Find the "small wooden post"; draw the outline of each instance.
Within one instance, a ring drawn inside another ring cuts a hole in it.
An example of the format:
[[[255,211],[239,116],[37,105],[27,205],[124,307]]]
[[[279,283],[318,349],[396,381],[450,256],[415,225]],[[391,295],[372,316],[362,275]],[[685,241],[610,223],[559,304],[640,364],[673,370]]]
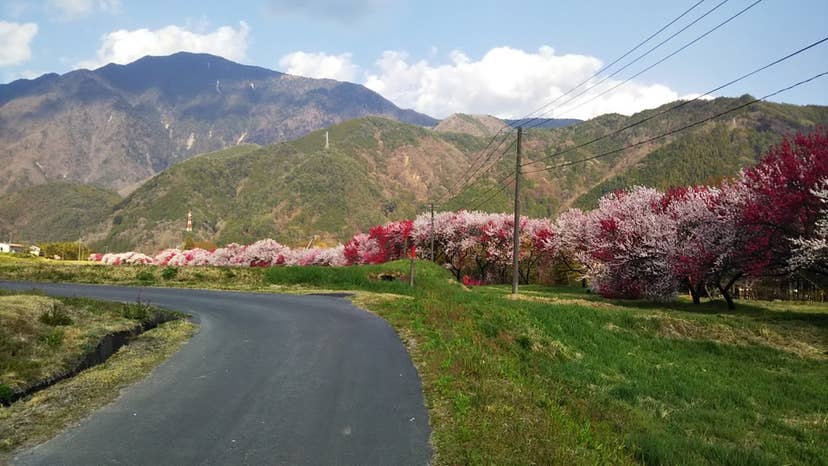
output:
[[[410,266],[409,283],[410,287],[414,288],[415,278],[415,264],[416,250],[416,246],[412,246],[410,250]]]

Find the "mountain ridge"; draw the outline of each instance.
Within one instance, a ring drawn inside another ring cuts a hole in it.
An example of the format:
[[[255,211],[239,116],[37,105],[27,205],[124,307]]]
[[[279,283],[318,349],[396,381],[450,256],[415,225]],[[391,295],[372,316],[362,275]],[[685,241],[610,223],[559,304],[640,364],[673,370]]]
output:
[[[401,109],[378,94],[360,85],[332,80],[304,78],[248,65],[243,65],[212,55],[181,52],[170,56],[142,58],[126,65],[111,64],[92,70],[74,70],[62,75],[48,74],[33,80],[19,80],[0,86],[0,161],[6,168],[0,175],[0,192],[9,192],[46,182],[67,181],[98,184],[111,189],[125,189],[156,174],[174,163],[201,153],[218,150],[245,142],[268,144],[297,138],[315,130],[357,117],[378,115],[431,127],[438,121],[412,110]]]
[[[364,117],[317,130],[301,138],[271,145],[242,145],[202,155],[172,165],[111,207],[92,198],[89,203],[100,214],[83,227],[85,237],[102,250],[140,249],[151,251],[182,244],[187,211],[193,211],[194,239],[223,243],[234,242],[248,243],[268,236],[290,246],[304,246],[313,238],[331,245],[387,220],[413,217],[434,199],[447,198],[440,210],[473,209],[506,212],[512,209],[511,188],[497,190],[498,182],[514,171],[513,152],[496,154],[491,167],[460,193],[458,184],[471,173],[469,165],[480,158],[491,137],[451,131],[444,132],[379,117]],[[663,189],[668,186],[715,182],[752,163],[784,134],[805,132],[817,125],[828,125],[828,107],[759,103],[706,123],[638,147],[580,163],[584,159],[652,138],[754,99],[748,96],[692,102],[633,128],[616,133],[621,128],[669,109],[674,103],[628,116],[611,114],[559,129],[534,128],[524,131],[523,159],[534,164],[525,171],[521,199],[525,215],[550,218],[570,207],[592,208],[602,194],[637,183]],[[555,158],[573,166],[549,170],[534,170]],[[67,239],[77,239],[77,225],[66,232]],[[610,135],[584,147],[576,147],[603,135]],[[0,198],[0,205],[7,203],[7,196]]]

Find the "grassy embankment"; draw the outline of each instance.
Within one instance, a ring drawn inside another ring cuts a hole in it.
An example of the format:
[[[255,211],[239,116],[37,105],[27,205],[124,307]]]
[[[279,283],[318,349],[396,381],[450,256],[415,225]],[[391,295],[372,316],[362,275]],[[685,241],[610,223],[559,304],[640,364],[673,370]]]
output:
[[[592,464],[596,463],[729,464],[825,464],[828,453],[828,310],[825,305],[809,304],[742,302],[737,312],[728,312],[722,302],[695,306],[683,300],[668,304],[605,300],[576,288],[523,287],[520,297],[514,300],[503,287],[462,288],[440,267],[418,262],[418,287],[412,291],[401,281],[387,282],[377,280],[379,273],[407,274],[407,262],[353,268],[180,269],[174,278],[164,279],[160,268],[132,267],[118,269],[89,266],[52,270],[65,280],[105,282],[142,283],[287,291],[301,288],[363,290],[353,300],[388,320],[406,343],[421,375],[429,409],[438,464]],[[0,278],[17,274],[22,278],[49,279],[50,271],[43,266],[36,272],[23,266],[13,273],[0,263]],[[154,280],[139,280],[137,275],[151,273]]]
[[[0,290],[0,401],[9,401],[13,393],[70,372],[91,352],[106,335],[135,328],[158,317],[159,313],[170,314],[139,303],[131,304],[103,302],[77,298],[53,298],[30,293],[20,294]],[[121,388],[140,379],[175,351],[193,333],[195,326],[184,320],[178,319],[159,326],[136,337],[103,364],[86,370],[0,409],[0,465],[4,462],[12,450],[41,442],[115,398]]]

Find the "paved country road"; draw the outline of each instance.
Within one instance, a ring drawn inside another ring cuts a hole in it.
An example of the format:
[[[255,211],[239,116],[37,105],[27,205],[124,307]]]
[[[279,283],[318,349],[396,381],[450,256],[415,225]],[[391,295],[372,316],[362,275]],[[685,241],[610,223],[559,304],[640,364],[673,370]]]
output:
[[[125,390],[118,399],[50,441],[15,457],[12,464],[86,465],[109,464],[170,465],[204,464],[215,465],[266,464],[315,465],[424,465],[430,461],[429,429],[418,376],[398,336],[384,320],[357,308],[342,298],[327,296],[299,296],[179,289],[33,283],[0,282],[0,287],[10,289],[40,289],[51,295],[76,296],[122,301],[140,301],[192,314],[200,324],[200,332],[147,378]]]

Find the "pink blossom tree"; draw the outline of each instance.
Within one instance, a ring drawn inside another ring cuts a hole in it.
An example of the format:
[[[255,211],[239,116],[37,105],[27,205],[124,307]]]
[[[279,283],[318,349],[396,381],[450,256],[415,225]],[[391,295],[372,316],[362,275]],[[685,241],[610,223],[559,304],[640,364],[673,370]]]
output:
[[[605,297],[636,298],[643,296],[656,300],[668,300],[674,296],[678,286],[669,258],[674,254],[676,225],[669,215],[665,213],[661,203],[663,194],[651,188],[636,187],[626,191],[621,191],[604,196],[599,202],[599,206],[590,216],[589,228],[594,231],[588,237],[591,242],[588,246],[590,262],[588,266],[593,288]]]

